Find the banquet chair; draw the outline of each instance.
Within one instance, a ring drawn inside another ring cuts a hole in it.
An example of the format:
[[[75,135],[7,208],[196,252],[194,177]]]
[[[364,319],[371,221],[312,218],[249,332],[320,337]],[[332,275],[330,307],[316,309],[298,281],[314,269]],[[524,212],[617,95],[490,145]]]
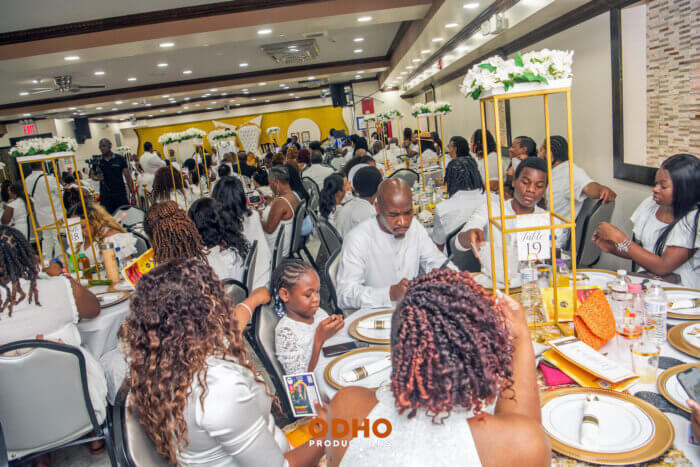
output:
[[[317,228],[321,243],[322,248],[325,250],[328,259],[329,258],[342,247],[342,238],[336,228],[325,219],[320,218],[317,222]]]
[[[302,228],[304,219],[308,216],[307,201],[301,201],[295,211],[293,219],[292,238],[290,243],[289,258],[296,257],[303,259],[300,252],[304,251],[308,258],[314,269],[318,269],[306,245],[306,239],[302,234]]]
[[[405,168],[401,168],[391,174],[388,178],[393,178],[395,177],[400,178],[407,182],[408,186],[412,188],[415,183],[419,180],[419,174],[415,171],[411,169]]]
[[[8,461],[6,448],[4,440],[4,436],[3,432],[2,425],[0,422],[0,467],[8,467]]]
[[[599,260],[602,253],[601,249],[592,240],[592,233],[598,226],[602,222],[610,222],[614,209],[615,202],[604,203],[600,200],[586,198],[576,219],[576,236],[577,268],[592,268]]]
[[[6,449],[13,464],[27,462],[36,457],[60,448],[83,444],[103,438],[112,466],[117,466],[114,447],[107,420],[98,420],[89,395],[85,357],[79,348],[61,343],[44,340],[21,340],[0,346],[0,422],[4,428]],[[9,356],[3,354],[19,350],[24,353]]]
[[[232,301],[233,305],[236,305],[246,299],[249,295],[247,287],[239,281],[234,279],[224,279],[222,282],[223,287],[226,294]]]
[[[150,249],[150,243],[146,236],[137,230],[127,229],[137,239],[135,247],[137,251],[134,256],[134,258],[137,258]]]
[[[145,211],[135,206],[127,205],[123,205],[116,209],[112,215],[123,227],[127,228],[140,223],[143,223],[145,219]],[[119,216],[123,213],[127,213],[123,219],[119,220]]]
[[[252,292],[254,283],[255,269],[257,257],[257,247],[258,241],[254,240],[250,246],[248,254],[244,263],[243,279],[242,282],[247,287],[248,292]]]
[[[333,308],[333,314],[342,314],[342,310],[338,307],[337,292],[337,286],[336,277],[340,259],[341,250],[337,249],[328,259],[323,270],[323,279],[328,288],[329,294],[329,299],[330,303]]]
[[[274,271],[279,264],[284,260],[283,250],[286,237],[284,229],[280,229],[278,233],[277,237],[275,241],[274,248],[272,256],[271,271]]]
[[[254,313],[252,326],[253,330],[252,341],[250,337],[246,336],[249,340],[251,346],[262,363],[273,384],[276,393],[278,397],[283,414],[287,420],[283,421],[282,426],[294,420],[293,413],[286,394],[286,386],[283,379],[284,371],[276,356],[275,345],[275,329],[280,319],[274,310],[274,304],[268,304],[257,308]]]
[[[318,212],[319,206],[320,194],[320,190],[318,186],[314,180],[309,177],[303,177],[302,182],[310,197],[308,205],[309,210],[313,212]]]
[[[451,259],[452,263],[459,268],[460,271],[479,272],[481,271],[481,265],[471,249],[463,252],[457,249],[455,245],[457,241],[457,237],[463,227],[463,225],[448,234],[445,246],[447,257],[454,255]]]
[[[154,467],[169,466],[168,462],[159,454],[140,423],[138,409],[132,406],[129,411],[128,406],[129,394],[126,387],[122,387],[116,397],[115,404],[112,409],[112,419],[117,457],[120,465],[124,467],[138,467],[145,466]]]

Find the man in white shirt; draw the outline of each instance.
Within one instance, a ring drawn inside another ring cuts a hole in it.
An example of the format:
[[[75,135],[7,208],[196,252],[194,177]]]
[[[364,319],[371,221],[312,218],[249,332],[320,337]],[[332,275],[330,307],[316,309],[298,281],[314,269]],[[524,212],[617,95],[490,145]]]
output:
[[[354,228],[344,239],[337,276],[339,306],[344,309],[353,309],[383,307],[390,307],[404,296],[409,281],[422,272],[428,272],[443,265],[447,259],[437,248],[420,222],[412,222],[414,217],[411,190],[404,180],[393,178],[382,182],[378,190],[376,202],[377,216],[366,220]]]
[[[377,168],[370,166],[363,166],[353,173],[351,183],[357,195],[339,209],[336,214],[336,227],[338,231],[343,238],[356,226],[368,218],[376,216],[376,210],[374,205],[379,184],[382,182],[382,176],[380,172]]]
[[[393,137],[388,140],[388,146],[374,155],[374,158],[379,167],[386,168],[385,156],[388,160],[389,170],[395,170],[401,167],[400,166],[399,155],[405,152],[398,145],[398,139]]]
[[[26,188],[33,201],[35,211],[34,213],[35,219],[39,227],[51,225],[56,221],[63,222],[63,214],[61,206],[60,193],[58,183],[53,174],[44,175],[42,171],[42,162],[34,162],[30,164],[32,171],[25,179]],[[51,259],[58,255],[61,250],[57,234],[55,230],[46,230],[41,232],[41,246],[42,254],[45,260]],[[49,190],[47,190],[47,183],[48,182]],[[56,220],[54,217],[54,211],[56,215]]]
[[[323,156],[320,150],[315,149],[311,153],[310,159],[311,165],[302,171],[302,176],[311,178],[316,184],[321,191],[325,178],[335,172],[332,167],[322,165]]]
[[[143,185],[148,193],[152,190],[153,183],[155,176],[155,172],[160,168],[166,165],[165,161],[161,159],[158,155],[153,152],[152,142],[144,142],[144,152],[139,159],[139,164],[143,170],[143,175],[140,181],[141,185],[138,189],[142,195]]]
[[[561,136],[551,136],[550,140],[552,159],[552,173],[553,211],[567,219],[570,219],[570,195],[568,145],[566,139]],[[605,203],[615,201],[616,193],[611,189],[591,180],[584,170],[573,163],[574,206],[575,210],[574,221],[583,203],[586,198],[599,199]],[[569,228],[557,233],[560,237],[558,244],[563,246],[568,244],[569,234]],[[546,146],[544,141],[539,149],[539,157],[546,160]]]

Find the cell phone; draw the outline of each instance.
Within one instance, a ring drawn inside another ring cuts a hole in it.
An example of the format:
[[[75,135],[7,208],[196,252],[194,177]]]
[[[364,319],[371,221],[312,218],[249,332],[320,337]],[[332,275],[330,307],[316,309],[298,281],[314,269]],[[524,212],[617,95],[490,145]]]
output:
[[[696,367],[692,367],[682,372],[678,373],[678,379],[681,385],[692,399],[696,402],[700,402],[700,370]]]
[[[340,355],[354,349],[362,347],[366,347],[368,344],[360,342],[350,341],[352,342],[347,342],[333,345],[322,348],[323,355],[328,358],[329,357]]]

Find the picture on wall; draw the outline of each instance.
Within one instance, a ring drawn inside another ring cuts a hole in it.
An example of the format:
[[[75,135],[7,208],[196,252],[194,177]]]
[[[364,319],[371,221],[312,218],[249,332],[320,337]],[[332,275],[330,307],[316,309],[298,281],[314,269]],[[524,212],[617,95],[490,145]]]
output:
[[[308,131],[303,131],[302,134],[301,140],[303,144],[307,144],[311,142],[310,132]]]

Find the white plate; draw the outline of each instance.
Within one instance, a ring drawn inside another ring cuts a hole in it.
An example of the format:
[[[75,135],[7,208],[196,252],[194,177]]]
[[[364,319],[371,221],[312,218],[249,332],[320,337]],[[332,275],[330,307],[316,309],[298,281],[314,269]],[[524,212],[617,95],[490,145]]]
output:
[[[390,352],[383,350],[375,350],[377,351],[367,350],[369,351],[354,354],[350,354],[341,358],[331,369],[330,376],[337,384],[347,386],[359,386],[370,389],[376,389],[382,384],[389,381],[391,373],[391,367],[385,369],[353,383],[346,384],[344,379],[340,376],[346,371],[351,371],[356,368],[378,361],[387,356]]]
[[[484,274],[480,273],[477,273],[472,275],[472,276],[477,283],[488,289],[492,289],[493,285],[492,278]],[[521,286],[521,279],[519,273],[516,272],[515,275],[511,274],[510,281],[510,288],[515,288]],[[504,288],[503,284],[499,281],[497,284],[499,288]]]
[[[700,348],[700,324],[694,324],[684,328],[682,334],[682,338],[691,345],[695,347]]]
[[[392,312],[391,310],[387,310],[386,313],[381,314],[369,317],[366,317],[357,319],[358,323],[357,332],[361,335],[368,338],[375,339],[390,339],[391,329],[365,329],[359,327],[359,322],[364,321],[373,321],[379,319],[385,319],[391,322]]]
[[[669,396],[678,404],[684,407],[688,410],[691,410],[686,403],[686,401],[689,397],[685,389],[683,388],[678,379],[678,372],[667,379],[665,383],[665,388]]]
[[[101,306],[104,307],[109,306],[117,302],[123,298],[124,294],[119,292],[113,293],[105,293],[97,296]]]
[[[700,298],[700,292],[679,290],[677,291],[666,289],[665,291],[669,302],[673,302],[684,299],[691,299]],[[695,307],[693,308],[677,309],[673,309],[669,308],[669,312],[677,314],[689,315],[700,314],[700,307]]]
[[[607,287],[607,284],[615,278],[616,274],[611,272],[591,271],[577,271],[577,275],[585,275],[586,279],[582,281],[577,284],[579,286],[599,286],[605,291]]]
[[[561,396],[549,401],[542,409],[542,424],[549,435],[563,443],[582,450],[605,454],[630,452],[643,446],[652,440],[655,432],[655,427],[652,419],[641,409],[632,403],[616,398],[598,394],[601,406],[599,413],[600,430],[598,447],[594,449],[579,444],[579,436],[585,393],[575,393]]]

